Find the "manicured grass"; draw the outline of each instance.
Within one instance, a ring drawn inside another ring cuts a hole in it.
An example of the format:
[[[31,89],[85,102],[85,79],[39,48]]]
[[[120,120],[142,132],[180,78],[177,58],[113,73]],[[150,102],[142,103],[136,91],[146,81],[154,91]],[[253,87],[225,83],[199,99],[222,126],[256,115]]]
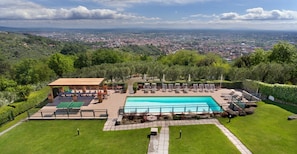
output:
[[[290,112],[297,114],[297,106],[294,106],[289,104],[285,104],[274,102],[269,100],[265,100],[265,103],[270,104],[272,104],[280,107]]]
[[[13,121],[10,121],[5,123],[0,126],[0,132],[1,132],[7,129],[20,121],[26,118],[27,118],[27,113],[26,112],[19,115],[16,117],[15,118]]]
[[[2,136],[0,136],[0,151],[7,153],[5,154],[14,153],[40,153],[44,154],[49,153],[97,153],[124,154],[133,154],[146,153],[147,151],[149,140],[147,136],[150,130],[148,129],[140,129],[124,131],[112,131],[104,132],[102,131],[105,121],[91,120],[45,120],[41,121],[33,121],[25,122]],[[77,135],[77,128],[80,128],[80,135]]]
[[[242,117],[237,117],[231,120],[231,123],[227,123],[227,119],[221,118],[218,120],[223,124],[241,140],[253,153],[270,154],[292,154],[297,152],[297,120],[288,121],[287,117],[293,114],[277,106],[260,102],[258,107],[253,115],[246,116]]]
[[[233,154],[240,153],[237,149],[221,131],[221,130],[214,125],[194,125],[190,126],[171,126],[170,129],[170,136],[169,153],[172,154],[184,154],[182,153],[190,154],[205,153],[209,154],[213,153],[217,154],[220,153]],[[179,139],[179,131],[182,130],[182,138]]]

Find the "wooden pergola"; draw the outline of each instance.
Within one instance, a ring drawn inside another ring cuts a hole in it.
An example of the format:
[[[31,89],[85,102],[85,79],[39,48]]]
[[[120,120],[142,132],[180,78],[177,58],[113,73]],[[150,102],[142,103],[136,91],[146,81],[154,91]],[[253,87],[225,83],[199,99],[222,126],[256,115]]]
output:
[[[53,98],[53,88],[56,87],[62,87],[67,86],[71,87],[75,90],[77,89],[81,89],[86,90],[87,86],[89,88],[93,88],[99,90],[100,84],[103,82],[104,78],[60,78],[48,84],[51,88],[51,95]]]

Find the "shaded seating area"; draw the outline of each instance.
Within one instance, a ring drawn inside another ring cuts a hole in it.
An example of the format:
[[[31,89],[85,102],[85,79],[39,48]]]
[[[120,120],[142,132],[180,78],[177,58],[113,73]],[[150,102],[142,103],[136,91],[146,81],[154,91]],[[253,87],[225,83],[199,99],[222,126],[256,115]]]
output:
[[[104,78],[60,78],[48,84],[51,88],[51,93],[49,96],[49,101],[52,103],[54,99],[54,97],[58,96],[63,97],[72,97],[72,101],[77,102],[78,98],[81,97],[94,97],[97,95],[97,91],[100,91],[100,84],[103,82]],[[64,92],[64,87],[69,87],[69,90],[65,91]],[[105,89],[104,90],[107,94],[107,90]],[[59,91],[58,92],[55,90],[59,89]],[[88,87],[91,90],[87,90]],[[56,94],[57,92],[57,96]]]

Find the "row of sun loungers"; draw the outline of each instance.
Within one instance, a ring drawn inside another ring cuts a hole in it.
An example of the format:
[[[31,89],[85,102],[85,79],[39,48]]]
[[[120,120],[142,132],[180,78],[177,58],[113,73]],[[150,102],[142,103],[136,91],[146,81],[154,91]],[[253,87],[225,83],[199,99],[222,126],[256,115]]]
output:
[[[72,97],[74,95],[81,96],[81,97],[85,96],[89,97],[90,96],[96,96],[97,95],[97,91],[82,92],[78,91],[79,92],[74,92],[70,91],[72,92],[60,92],[58,95],[62,97]]]
[[[150,83],[145,83],[144,86],[144,93],[149,93],[147,92],[151,91],[151,93],[155,93],[157,89],[157,87],[156,83],[152,83],[150,86]]]
[[[215,84],[193,84],[193,91],[195,92],[199,91],[200,92],[214,92],[215,90]]]
[[[182,86],[180,83],[177,83],[173,84],[162,84],[162,92],[167,92],[165,91],[172,92],[180,93],[181,91],[185,93],[188,93],[189,90],[191,90],[195,92],[214,92],[215,90],[215,84],[193,84],[192,88],[189,88],[187,83],[183,83]],[[151,83],[153,84],[147,83],[145,83],[144,86],[144,93],[149,93],[147,92],[151,91],[151,93],[155,93],[155,92],[157,89],[156,83]]]

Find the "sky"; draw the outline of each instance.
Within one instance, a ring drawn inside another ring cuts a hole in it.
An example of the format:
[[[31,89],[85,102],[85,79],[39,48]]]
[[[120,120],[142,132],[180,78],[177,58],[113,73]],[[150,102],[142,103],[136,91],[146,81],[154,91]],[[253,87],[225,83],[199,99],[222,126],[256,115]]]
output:
[[[0,0],[0,26],[11,27],[49,28],[95,28],[99,29],[114,28],[154,28],[177,29],[247,29],[270,30],[297,30],[297,0]]]

